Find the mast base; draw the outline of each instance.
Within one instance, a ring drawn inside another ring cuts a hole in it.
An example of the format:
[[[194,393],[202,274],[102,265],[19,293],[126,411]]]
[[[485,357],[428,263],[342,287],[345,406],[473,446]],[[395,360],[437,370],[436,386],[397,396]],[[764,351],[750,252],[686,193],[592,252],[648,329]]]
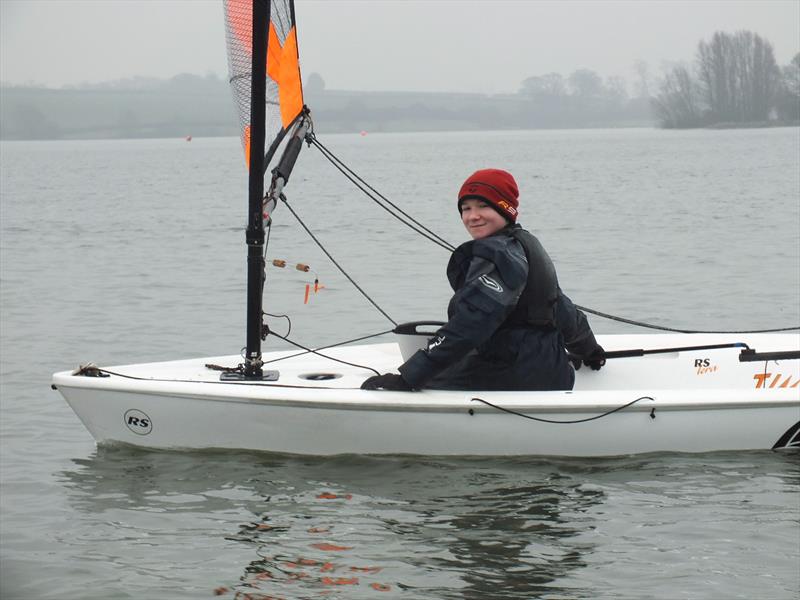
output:
[[[237,371],[233,372],[223,372],[220,376],[220,381],[235,382],[271,381],[277,381],[279,378],[279,371],[275,370],[267,370],[269,371],[264,371],[259,375],[246,375],[245,373]]]

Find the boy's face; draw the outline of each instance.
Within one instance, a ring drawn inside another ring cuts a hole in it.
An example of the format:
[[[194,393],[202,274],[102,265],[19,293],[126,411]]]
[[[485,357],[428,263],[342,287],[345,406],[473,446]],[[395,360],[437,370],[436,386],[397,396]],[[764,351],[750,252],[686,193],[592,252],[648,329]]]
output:
[[[481,239],[492,235],[508,225],[506,219],[501,215],[490,205],[483,201],[475,199],[467,199],[460,204],[462,222],[473,239]]]

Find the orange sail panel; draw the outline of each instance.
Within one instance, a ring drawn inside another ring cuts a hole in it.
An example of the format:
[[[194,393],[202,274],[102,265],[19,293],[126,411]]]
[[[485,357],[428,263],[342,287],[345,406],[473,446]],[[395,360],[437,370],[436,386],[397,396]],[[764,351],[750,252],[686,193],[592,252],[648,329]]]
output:
[[[267,63],[267,74],[278,86],[282,124],[284,128],[288,128],[303,108],[303,100],[299,66],[296,32],[296,28],[292,27],[283,44],[279,40],[273,24],[270,22]]]
[[[245,158],[245,162],[249,167],[250,161],[250,132],[251,128],[250,124],[247,124],[244,129],[242,133],[242,141],[244,149]]]
[[[270,21],[267,39],[267,60],[266,73],[260,75],[266,77],[266,110],[265,139],[271,155],[289,128],[302,111],[304,105],[298,54],[297,31],[294,19],[293,0],[270,0]],[[249,157],[251,130],[250,116],[251,90],[253,78],[252,67],[252,41],[253,3],[267,0],[223,0],[225,8],[229,73],[229,79],[239,116],[241,137],[247,163],[249,166]]]

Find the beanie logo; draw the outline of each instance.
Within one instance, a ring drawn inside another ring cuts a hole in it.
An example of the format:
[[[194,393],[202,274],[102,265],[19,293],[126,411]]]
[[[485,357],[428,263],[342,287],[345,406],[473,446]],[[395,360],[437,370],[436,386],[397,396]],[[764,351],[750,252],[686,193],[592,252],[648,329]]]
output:
[[[486,275],[481,275],[478,279],[483,285],[495,292],[499,293],[503,292],[503,288],[498,282]]]
[[[511,204],[504,200],[499,200],[497,203],[499,207],[507,212],[512,215],[516,215],[517,211]]]

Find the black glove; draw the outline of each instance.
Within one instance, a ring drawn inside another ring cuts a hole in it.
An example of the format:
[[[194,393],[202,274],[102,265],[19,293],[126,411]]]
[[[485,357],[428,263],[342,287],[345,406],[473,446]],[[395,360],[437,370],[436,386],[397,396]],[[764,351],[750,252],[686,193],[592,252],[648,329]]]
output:
[[[361,385],[361,389],[370,390],[375,390],[380,389],[394,391],[412,391],[412,388],[400,375],[388,373],[383,375],[373,376],[365,380]]]
[[[583,364],[589,367],[593,370],[598,371],[604,366],[606,362],[604,349],[599,345],[583,358]]]

